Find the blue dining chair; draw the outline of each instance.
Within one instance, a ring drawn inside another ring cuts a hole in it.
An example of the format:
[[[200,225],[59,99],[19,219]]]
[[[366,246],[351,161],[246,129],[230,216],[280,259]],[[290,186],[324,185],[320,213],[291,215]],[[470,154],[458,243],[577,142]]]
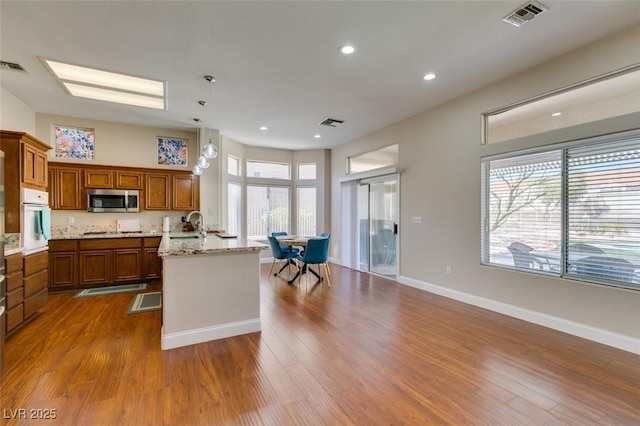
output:
[[[296,254],[300,252],[300,249],[291,246],[280,242],[280,246],[283,253],[291,252]],[[286,236],[289,234],[285,231],[279,231],[275,232],[272,232],[271,236],[276,237],[282,236]]]
[[[329,242],[329,238],[313,238],[308,240],[305,251],[303,256],[298,255],[297,259],[303,263],[302,270],[312,273],[317,276],[321,282],[323,279],[321,269],[325,268],[326,280],[328,285],[330,288],[330,274],[328,264]],[[317,273],[311,269],[311,265],[318,265],[318,271]],[[307,273],[306,288],[308,292],[308,283],[309,277]]]
[[[273,257],[273,260],[268,276],[271,276],[276,261],[280,261],[284,260],[286,262],[274,276],[278,277],[284,268],[289,266],[293,264],[297,267],[295,261],[299,255],[298,253],[288,252],[282,252],[281,247],[279,243],[274,236],[267,236],[269,241]]]
[[[331,234],[329,233],[324,233],[320,234],[320,237],[323,238],[330,238],[331,236]]]

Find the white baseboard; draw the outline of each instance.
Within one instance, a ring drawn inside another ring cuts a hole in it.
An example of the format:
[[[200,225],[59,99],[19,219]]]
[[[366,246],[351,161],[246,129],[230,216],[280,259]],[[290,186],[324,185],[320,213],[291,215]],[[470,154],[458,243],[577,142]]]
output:
[[[583,324],[550,315],[537,312],[485,298],[431,284],[400,275],[396,281],[402,284],[472,305],[553,329],[636,354],[640,354],[640,339],[635,338],[615,333]]]
[[[329,257],[329,262],[337,265],[341,265],[341,262],[339,258]]]
[[[188,331],[169,334],[164,334],[164,330],[162,330],[161,339],[161,349],[165,350],[224,338],[261,331],[261,321],[259,317],[256,319],[248,320],[197,329]]]

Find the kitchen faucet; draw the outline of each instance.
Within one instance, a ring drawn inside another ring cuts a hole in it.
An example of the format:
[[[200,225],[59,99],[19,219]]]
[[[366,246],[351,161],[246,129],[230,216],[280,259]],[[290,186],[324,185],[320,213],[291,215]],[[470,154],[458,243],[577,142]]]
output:
[[[197,211],[191,211],[186,217],[186,222],[190,222],[192,215],[196,214],[200,216],[196,223],[197,225],[196,231],[203,237],[206,237],[206,232],[203,225],[204,217],[203,219],[203,214],[199,211],[195,210]]]

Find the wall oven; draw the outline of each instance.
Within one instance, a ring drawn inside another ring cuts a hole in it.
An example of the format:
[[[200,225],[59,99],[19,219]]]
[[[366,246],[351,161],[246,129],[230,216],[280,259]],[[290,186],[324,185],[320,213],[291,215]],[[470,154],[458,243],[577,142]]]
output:
[[[139,212],[139,191],[135,190],[117,190],[95,189],[87,189],[88,211],[96,213],[115,212]]]
[[[31,254],[48,249],[48,241],[51,237],[50,215],[51,211],[48,206],[48,192],[22,188],[22,241],[24,249],[24,254]]]

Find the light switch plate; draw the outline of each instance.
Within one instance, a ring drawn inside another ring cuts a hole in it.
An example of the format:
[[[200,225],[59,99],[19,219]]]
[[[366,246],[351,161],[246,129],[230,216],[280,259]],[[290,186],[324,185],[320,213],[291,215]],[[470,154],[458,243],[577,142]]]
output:
[[[422,217],[412,217],[412,223],[417,224],[422,224]]]

